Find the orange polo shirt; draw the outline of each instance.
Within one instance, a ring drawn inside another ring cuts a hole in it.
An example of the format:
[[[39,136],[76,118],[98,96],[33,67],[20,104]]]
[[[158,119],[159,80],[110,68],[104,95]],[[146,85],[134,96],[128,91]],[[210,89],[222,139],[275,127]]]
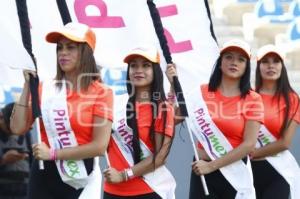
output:
[[[125,196],[132,196],[150,193],[154,192],[142,179],[141,177],[137,177],[132,179],[125,182],[115,184],[111,184],[106,182],[104,184],[104,191],[114,195]],[[138,132],[139,132],[139,137],[147,146],[153,153],[154,148],[150,138],[150,130],[152,119],[152,111],[150,103],[136,103]],[[163,133],[168,136],[172,137],[174,132],[174,112],[173,107],[169,104],[167,104],[167,114],[165,123],[166,124],[164,128],[163,122],[162,113],[160,109],[158,116],[155,121],[154,128],[156,133]],[[125,169],[130,167],[127,162],[122,155],[118,147],[112,138],[110,141],[108,149],[108,154],[110,162],[112,167],[119,171],[123,171]]]
[[[278,139],[280,138],[280,130],[284,120],[284,114],[286,106],[286,105],[282,96],[281,96],[278,104],[278,98],[273,96],[273,95],[264,94],[260,94],[262,98],[264,104],[265,110],[265,115],[264,119],[266,128]],[[291,93],[289,94],[290,98],[290,104],[289,119],[291,119],[295,121],[299,124],[300,124],[300,109],[299,98],[296,93]]]
[[[228,97],[225,96],[218,90],[214,92],[209,92],[207,84],[201,86],[202,95],[204,100],[206,104],[210,115],[213,121],[234,148],[238,146],[243,142],[243,138],[246,121],[249,120],[257,121],[263,124],[264,107],[260,95],[253,91],[247,94],[245,98],[241,98],[240,95],[236,96]],[[200,142],[197,147],[202,148]]]
[[[111,89],[107,87],[103,84],[95,80],[88,88],[88,90],[81,93],[74,92],[67,89],[67,102],[70,121],[71,127],[73,131],[79,145],[88,143],[92,141],[93,125],[93,116],[97,116],[112,121],[113,117],[113,94]],[[43,122],[41,119],[40,123],[41,129],[41,135],[42,141],[46,143],[49,147],[49,144]],[[40,99],[41,101],[42,84],[39,88]]]

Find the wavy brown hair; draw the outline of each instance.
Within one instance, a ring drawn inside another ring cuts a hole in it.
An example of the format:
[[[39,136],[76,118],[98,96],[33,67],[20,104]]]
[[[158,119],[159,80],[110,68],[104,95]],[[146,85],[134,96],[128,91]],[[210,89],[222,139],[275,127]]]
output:
[[[81,77],[80,84],[80,88],[84,90],[87,90],[89,85],[94,81],[98,81],[102,82],[101,78],[100,77],[100,73],[97,67],[95,59],[93,53],[93,51],[90,46],[86,43],[74,42],[77,44],[79,51],[79,60],[77,64],[77,71],[78,77]],[[55,79],[55,80],[59,81],[55,84],[60,88],[61,88],[61,80],[63,80],[64,76],[64,71],[61,69],[57,59],[57,71]],[[56,49],[56,54],[58,51],[58,46]]]

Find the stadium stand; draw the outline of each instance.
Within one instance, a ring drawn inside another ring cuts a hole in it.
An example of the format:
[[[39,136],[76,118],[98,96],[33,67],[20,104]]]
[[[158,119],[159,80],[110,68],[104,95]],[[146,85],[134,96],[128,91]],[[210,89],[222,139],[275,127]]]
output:
[[[257,48],[267,43],[272,43],[277,45],[286,53],[286,63],[291,82],[299,94],[300,92],[300,16],[300,0],[218,0],[210,0],[211,9],[215,32],[217,36],[219,44],[221,44],[230,39],[235,38],[239,38],[247,40],[251,45],[253,49],[253,54],[255,55]],[[253,62],[252,66],[255,67],[255,58],[251,61]]]

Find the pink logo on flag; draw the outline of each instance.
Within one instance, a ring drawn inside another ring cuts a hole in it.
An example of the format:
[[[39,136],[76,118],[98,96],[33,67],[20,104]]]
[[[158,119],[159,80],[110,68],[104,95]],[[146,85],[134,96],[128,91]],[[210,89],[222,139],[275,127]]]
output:
[[[80,23],[84,23],[93,28],[118,28],[125,27],[125,24],[121,16],[108,16],[107,9],[108,11],[107,6],[103,0],[87,0],[83,1],[79,0],[75,0],[74,7],[75,13],[77,18]],[[101,14],[100,16],[87,16],[85,10],[87,6],[88,6],[91,5],[96,6],[99,10]]]
[[[168,42],[168,44],[170,48],[171,53],[178,53],[192,50],[193,48],[190,40],[188,40],[180,42],[175,42],[175,41],[171,34],[168,30],[164,28],[164,32]],[[165,6],[158,8],[161,18],[177,15],[178,13],[176,5],[168,5],[170,6]]]

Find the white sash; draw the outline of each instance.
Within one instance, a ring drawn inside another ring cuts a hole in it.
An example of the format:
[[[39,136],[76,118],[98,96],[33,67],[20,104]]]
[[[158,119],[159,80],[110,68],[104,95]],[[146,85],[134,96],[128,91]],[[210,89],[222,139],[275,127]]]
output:
[[[59,149],[78,146],[76,138],[70,124],[68,110],[67,106],[66,89],[66,84],[64,80],[60,91],[56,88],[54,80],[50,82],[45,82],[43,83],[41,108],[43,121],[48,139],[50,144],[51,148]],[[83,160],[57,160],[56,165],[60,175],[63,182],[77,189],[82,188],[88,183],[88,178],[86,169]]]
[[[88,179],[88,183],[84,188],[79,197],[79,199],[98,199],[102,198],[101,196],[102,190],[101,192],[102,175],[100,170],[99,161],[99,157],[95,157],[94,160],[93,166],[93,170],[91,174],[89,175]]]
[[[143,180],[159,195],[164,199],[175,199],[175,191],[176,183],[174,178],[168,169],[164,165],[155,169],[154,171],[144,175]],[[121,117],[116,117],[116,122],[114,125],[114,132],[112,133],[112,137],[121,152],[123,156],[131,167],[134,165],[134,162],[132,154],[133,150],[132,145],[132,141],[133,133],[131,128],[127,126],[126,121],[126,114],[125,116],[126,111],[123,109],[118,115]],[[143,141],[140,138],[140,144],[143,156],[145,158],[151,155],[151,152]]]
[[[290,187],[291,199],[296,199],[300,198],[300,169],[298,163],[288,149],[273,156],[269,156],[265,159],[274,167],[277,172],[283,176],[283,177],[288,183]],[[264,125],[262,125],[260,131],[259,130],[258,140],[256,144],[256,148],[259,148],[264,146],[277,140],[269,131]]]
[[[223,156],[227,153],[233,149],[233,148],[226,138],[213,121],[210,115],[204,100],[203,99],[201,89],[198,88],[197,90],[193,90],[186,98],[186,102],[188,110],[189,116],[187,119],[193,133],[199,142],[200,142],[211,159],[214,160]],[[236,199],[256,199],[255,190],[253,184],[253,177],[251,167],[249,159],[246,166],[242,159],[224,167],[220,168],[220,170],[224,176],[237,191]]]

